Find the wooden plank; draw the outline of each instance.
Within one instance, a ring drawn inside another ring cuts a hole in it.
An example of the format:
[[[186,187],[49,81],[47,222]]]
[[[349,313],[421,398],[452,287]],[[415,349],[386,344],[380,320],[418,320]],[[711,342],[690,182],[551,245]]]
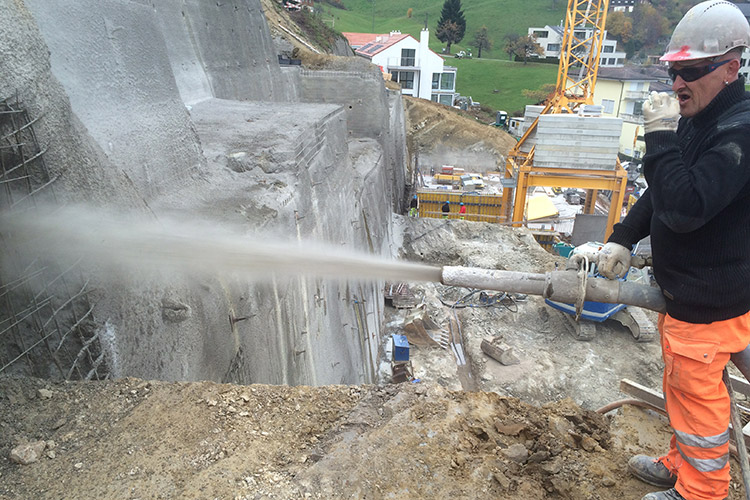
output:
[[[620,391],[633,396],[657,407],[663,410],[665,409],[665,405],[662,393],[655,391],[633,381],[626,379],[622,379],[620,382]]]
[[[731,382],[733,391],[744,395],[750,397],[750,384],[745,378],[741,378],[730,375]]]
[[[620,390],[624,393],[631,395],[655,406],[663,410],[665,409],[665,403],[662,394],[639,384],[633,381],[626,379],[622,379],[620,382]],[[750,431],[746,427],[742,429],[746,447],[750,447]],[[735,387],[735,381],[736,377],[731,377],[733,390],[738,393]],[[733,435],[729,442],[735,443]]]

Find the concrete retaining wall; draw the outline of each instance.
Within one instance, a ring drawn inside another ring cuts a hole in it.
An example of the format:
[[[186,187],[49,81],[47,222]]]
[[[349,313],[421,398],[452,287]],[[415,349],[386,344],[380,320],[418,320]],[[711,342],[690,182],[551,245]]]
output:
[[[122,0],[83,0],[73,3],[63,0],[28,0],[26,4],[32,13],[49,48],[53,73],[62,84],[75,114],[110,161],[126,173],[144,199],[151,200],[185,186],[205,165],[197,138],[177,89],[160,25],[152,9],[145,5]]]
[[[204,0],[142,0],[154,10],[164,36],[171,65],[181,94],[186,103],[211,96],[224,99],[273,101],[284,102],[296,99],[296,88],[279,85],[280,71],[275,49],[259,1],[235,0],[216,2],[208,2]]]
[[[320,71],[301,70],[300,75],[300,99],[304,102],[336,103],[342,106],[346,113],[348,133],[350,137],[369,138],[377,140],[384,149],[384,161],[390,183],[389,191],[395,195],[392,200],[394,212],[401,212],[402,193],[405,183],[406,161],[405,122],[403,104],[400,92],[386,91],[380,70],[375,65],[367,65],[367,71],[336,71],[332,70]],[[361,69],[361,61],[352,61]]]
[[[49,146],[44,157],[51,176],[59,180],[55,183],[58,197],[66,200],[97,202],[119,202],[126,206],[143,208],[139,194],[122,170],[111,162],[102,151],[87,135],[86,127],[72,111],[70,99],[65,89],[51,69],[50,52],[33,16],[23,3],[10,0],[0,0],[0,46],[4,55],[0,59],[0,99],[17,95],[32,117],[40,118],[34,127],[39,143]]]
[[[319,240],[361,252],[395,254],[389,239],[390,212],[403,189],[405,147],[403,112],[399,95],[386,93],[378,71],[312,73],[279,69],[258,0],[202,1],[46,0],[15,1],[0,0],[0,48],[3,54],[0,88],[6,94],[20,88],[39,123],[40,139],[49,141],[50,170],[61,175],[56,184],[66,198],[92,200],[147,211],[158,219],[173,211],[245,227],[250,235],[259,229],[303,240]],[[128,276],[111,283],[97,274],[96,319],[102,329],[113,375],[174,380],[224,380],[242,383],[355,383],[373,380],[383,306],[381,283],[280,277],[270,283],[251,283],[231,277]]]
[[[381,73],[376,67],[372,65],[372,71],[366,72],[333,71],[313,71],[301,70],[300,98],[304,102],[334,103],[343,106],[346,111],[349,134],[353,137],[368,137],[377,138],[381,136],[388,126],[388,110],[385,89]]]

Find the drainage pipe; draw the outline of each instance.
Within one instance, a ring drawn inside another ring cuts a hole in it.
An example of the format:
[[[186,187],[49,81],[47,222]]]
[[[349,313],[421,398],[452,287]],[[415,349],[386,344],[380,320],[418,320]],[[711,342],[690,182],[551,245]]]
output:
[[[666,305],[661,289],[631,282],[594,278],[588,280],[584,274],[574,270],[554,271],[541,274],[452,266],[442,267],[441,281],[444,285],[538,295],[558,302],[575,303],[582,299],[587,301],[622,304],[639,307],[662,313],[666,312]],[[581,296],[584,289],[585,293]]]

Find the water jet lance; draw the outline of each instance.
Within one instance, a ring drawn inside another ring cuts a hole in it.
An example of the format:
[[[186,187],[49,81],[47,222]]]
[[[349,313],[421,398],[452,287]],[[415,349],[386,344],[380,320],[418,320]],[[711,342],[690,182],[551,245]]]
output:
[[[532,273],[453,266],[442,267],[440,282],[445,285],[536,295],[559,302],[581,304],[585,301],[616,303],[639,307],[662,313],[666,312],[666,305],[661,289],[631,282],[605,279],[589,279],[585,271],[568,270],[539,273]]]

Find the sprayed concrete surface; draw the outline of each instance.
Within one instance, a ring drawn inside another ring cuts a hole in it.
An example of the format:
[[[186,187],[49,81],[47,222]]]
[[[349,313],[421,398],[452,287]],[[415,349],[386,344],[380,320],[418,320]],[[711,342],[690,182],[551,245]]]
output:
[[[104,205],[168,224],[175,213],[188,220],[210,220],[215,224],[237,224],[252,239],[255,230],[293,241],[304,239],[332,243],[351,250],[385,256],[394,254],[389,227],[391,210],[400,206],[404,182],[404,124],[399,95],[386,92],[376,68],[358,67],[344,94],[329,76],[321,79],[311,72],[281,70],[258,0],[163,2],[117,0],[76,2],[2,1],[2,44],[14,57],[4,58],[0,87],[2,97],[16,93],[34,116],[44,116],[36,125],[41,144],[49,144],[47,158],[57,199],[92,202],[94,212]],[[112,376],[133,375],[171,380],[212,380],[301,384],[354,383],[374,380],[383,304],[380,281],[351,280],[334,283],[302,277],[282,277],[257,283],[230,277],[207,275],[198,277],[156,272],[133,279],[117,279],[90,267],[94,313]],[[318,79],[318,94],[305,97],[301,83]],[[356,94],[372,96],[353,103]]]

